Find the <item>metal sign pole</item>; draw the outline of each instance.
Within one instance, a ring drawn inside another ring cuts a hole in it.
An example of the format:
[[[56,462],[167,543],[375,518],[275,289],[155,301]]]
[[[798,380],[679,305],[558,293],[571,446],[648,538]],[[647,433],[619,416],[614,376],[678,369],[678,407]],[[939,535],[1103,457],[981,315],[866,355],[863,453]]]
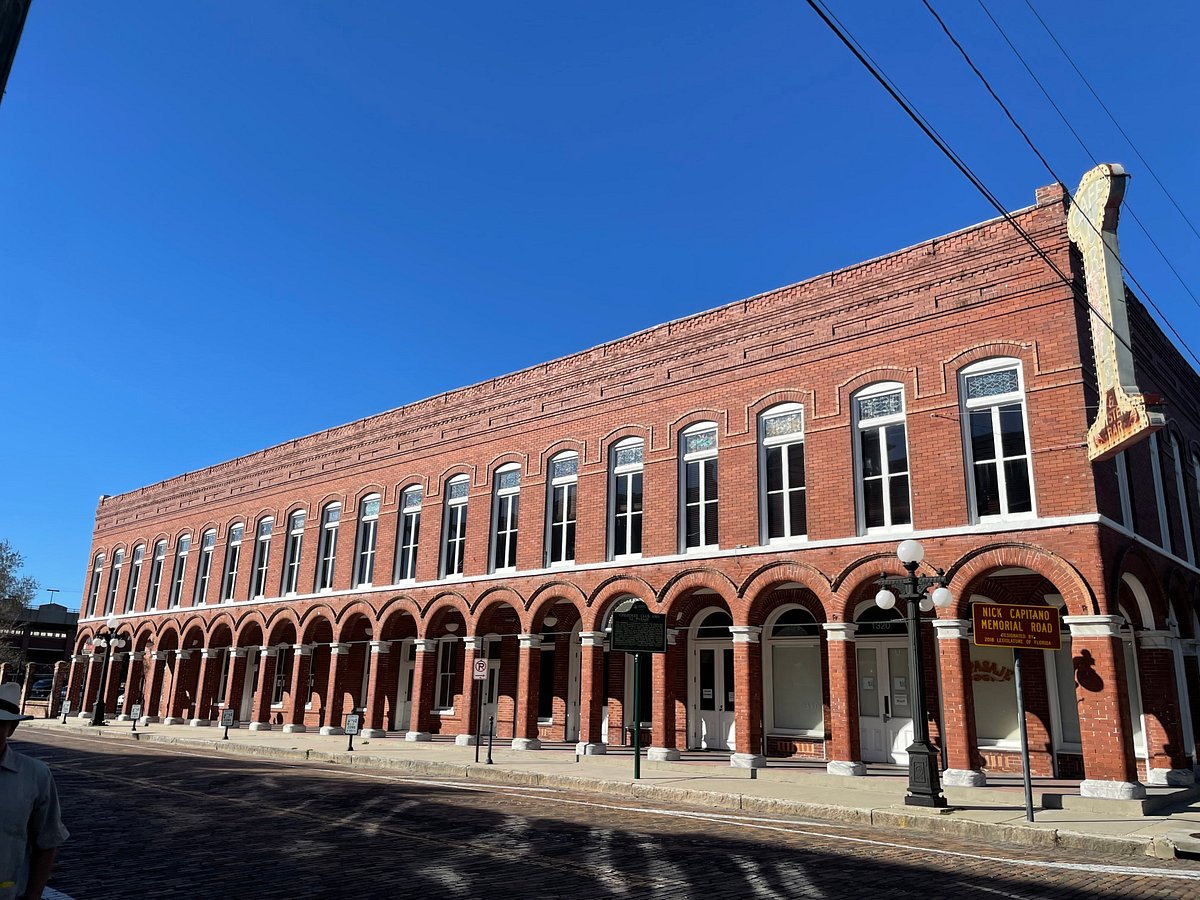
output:
[[[477,719],[476,728],[475,751],[475,763],[478,764],[480,759],[480,746],[482,734],[482,703],[484,696],[484,681],[478,679]]]
[[[1033,800],[1030,767],[1030,761],[1024,699],[1021,670],[1021,649],[1013,649],[1015,686],[1017,697],[1017,711],[1019,723],[1026,818],[1027,822],[1034,822]]]
[[[633,739],[634,765],[634,780],[640,779],[640,752],[641,748],[640,733],[641,712],[640,707],[641,659],[642,653],[633,653],[634,676],[633,680],[634,684],[633,723],[634,732]]]
[[[493,764],[492,754],[494,730],[494,715],[489,715],[489,731],[488,750],[486,764],[491,765]]]

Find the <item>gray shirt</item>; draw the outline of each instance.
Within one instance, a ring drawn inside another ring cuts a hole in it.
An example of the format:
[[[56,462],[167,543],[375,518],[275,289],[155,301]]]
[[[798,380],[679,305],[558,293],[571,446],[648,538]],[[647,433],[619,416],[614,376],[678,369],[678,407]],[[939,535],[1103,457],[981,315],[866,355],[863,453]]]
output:
[[[9,744],[0,758],[0,900],[7,900],[23,895],[26,886],[29,859],[33,849],[47,849],[60,846],[70,835],[62,823],[58,796],[51,772],[43,762],[17,752]]]

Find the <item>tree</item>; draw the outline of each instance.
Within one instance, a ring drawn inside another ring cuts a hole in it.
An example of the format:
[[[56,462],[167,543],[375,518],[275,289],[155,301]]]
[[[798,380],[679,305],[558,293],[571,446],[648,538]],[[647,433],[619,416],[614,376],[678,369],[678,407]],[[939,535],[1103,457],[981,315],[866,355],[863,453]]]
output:
[[[38,583],[34,578],[20,573],[23,563],[22,555],[6,540],[0,540],[0,663],[20,665],[23,659],[19,646],[5,639],[14,633],[18,624],[26,618],[30,606],[38,590]]]

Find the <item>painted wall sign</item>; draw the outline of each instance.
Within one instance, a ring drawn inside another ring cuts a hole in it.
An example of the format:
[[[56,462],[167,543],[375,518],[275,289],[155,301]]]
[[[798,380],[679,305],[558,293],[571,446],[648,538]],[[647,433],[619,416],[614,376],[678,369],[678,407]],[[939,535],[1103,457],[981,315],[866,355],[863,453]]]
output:
[[[978,646],[988,646],[1053,650],[1058,650],[1061,646],[1060,620],[1058,609],[1046,606],[1033,606],[977,602],[972,604],[973,632],[973,642]]]
[[[1159,398],[1141,393],[1136,383],[1124,283],[1117,240],[1117,224],[1128,176],[1118,164],[1101,164],[1084,175],[1074,195],[1067,220],[1068,236],[1082,255],[1086,276],[1092,338],[1100,399],[1097,415],[1088,432],[1088,456],[1092,461],[1110,459],[1126,447],[1143,439],[1165,425],[1165,415],[1147,408],[1148,404],[1160,402]]]

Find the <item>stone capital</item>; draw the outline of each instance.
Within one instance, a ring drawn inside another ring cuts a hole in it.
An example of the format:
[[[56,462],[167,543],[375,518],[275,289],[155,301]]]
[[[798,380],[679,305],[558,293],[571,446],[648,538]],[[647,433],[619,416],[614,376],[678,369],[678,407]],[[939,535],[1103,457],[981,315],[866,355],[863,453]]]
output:
[[[680,630],[668,628],[667,631],[667,642],[668,646],[675,646]]]
[[[191,658],[194,651],[190,650],[176,650],[170,652],[173,652],[178,660],[188,660]]]
[[[416,652],[421,653],[431,653],[436,652],[438,641],[431,639],[422,639],[418,638],[413,641]]]
[[[312,653],[312,646],[304,644],[296,644],[292,646],[295,654],[299,656],[310,656]]]
[[[201,659],[212,659],[219,656],[223,648],[212,648],[206,647],[201,650]]]
[[[259,654],[263,657],[274,657],[278,655],[279,649],[272,646],[261,646],[259,649]]]
[[[241,647],[235,647],[230,650],[230,659],[245,658],[247,654],[247,648]]]
[[[542,645],[542,640],[540,635],[534,634],[523,633],[518,635],[519,645],[520,649],[540,650]]]
[[[1119,637],[1124,620],[1121,616],[1101,615],[1086,615],[1084,616],[1064,616],[1063,621],[1070,629],[1072,638],[1106,637],[1105,638]]]
[[[349,643],[332,643],[330,646],[330,651],[331,655],[349,655],[351,647]]]
[[[1138,647],[1144,650],[1173,650],[1177,638],[1169,631],[1143,631],[1135,633]]]
[[[463,635],[462,640],[466,647],[472,649],[477,653],[481,653],[483,650],[485,638],[481,636],[467,635]]]
[[[744,625],[731,625],[730,630],[734,643],[760,643],[762,629],[760,626]]]
[[[857,624],[849,622],[827,622],[821,624],[824,630],[828,641],[845,641],[854,642],[857,630]]]
[[[967,640],[969,630],[972,624],[969,620],[955,619],[936,619],[932,620],[937,640]]]
[[[374,640],[370,642],[370,652],[373,654],[386,654],[390,653],[391,641],[380,641]]]
[[[582,647],[603,647],[606,635],[604,631],[581,631],[579,635]]]

